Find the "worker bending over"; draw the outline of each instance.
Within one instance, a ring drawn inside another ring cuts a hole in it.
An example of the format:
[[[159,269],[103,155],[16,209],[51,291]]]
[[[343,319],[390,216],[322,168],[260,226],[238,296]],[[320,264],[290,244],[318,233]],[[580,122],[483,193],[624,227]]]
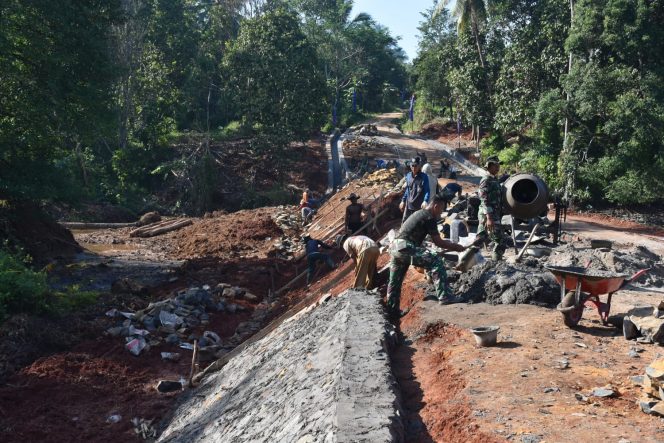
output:
[[[446,205],[446,201],[441,195],[436,195],[429,206],[416,212],[403,223],[399,232],[390,246],[390,273],[387,292],[387,303],[389,312],[394,318],[402,315],[399,309],[401,289],[406,272],[411,264],[430,271],[435,286],[437,299],[444,304],[449,298],[447,283],[447,276],[443,257],[421,246],[427,235],[431,235],[433,242],[438,246],[445,249],[461,252],[465,250],[464,246],[446,240],[442,237],[437,228],[437,222]]]
[[[305,246],[308,267],[307,276],[307,285],[310,285],[316,269],[316,264],[319,262],[325,262],[330,268],[335,269],[336,267],[330,255],[321,252],[321,249],[333,249],[332,247],[316,239],[312,239],[307,233],[301,238]]]
[[[377,243],[367,236],[352,236],[345,240],[343,247],[346,252],[353,260],[355,264],[355,278],[352,288],[360,288],[371,289],[373,285],[373,279],[375,275],[377,260],[380,254],[380,249]]]

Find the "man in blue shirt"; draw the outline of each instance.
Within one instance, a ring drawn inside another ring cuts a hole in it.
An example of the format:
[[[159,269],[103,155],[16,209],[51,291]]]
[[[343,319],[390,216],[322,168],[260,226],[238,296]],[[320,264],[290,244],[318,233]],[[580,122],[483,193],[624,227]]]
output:
[[[333,249],[332,247],[319,240],[313,239],[307,234],[302,237],[303,244],[304,242],[308,266],[307,277],[307,286],[311,284],[311,280],[316,270],[316,264],[320,261],[325,262],[330,268],[335,269],[336,267],[331,257],[327,254],[320,252],[321,249]]]
[[[406,221],[413,213],[427,206],[430,199],[429,181],[427,175],[421,172],[422,163],[420,157],[416,157],[412,159],[410,164],[411,170],[406,176],[406,189],[400,205],[400,209],[403,213],[402,223]]]

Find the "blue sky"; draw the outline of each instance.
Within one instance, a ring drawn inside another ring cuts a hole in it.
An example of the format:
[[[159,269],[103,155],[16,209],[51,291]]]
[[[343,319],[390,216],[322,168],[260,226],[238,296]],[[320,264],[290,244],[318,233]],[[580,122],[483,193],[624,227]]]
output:
[[[401,36],[399,43],[411,60],[417,55],[417,40],[418,32],[417,28],[422,18],[420,13],[433,6],[433,0],[354,0],[353,16],[360,12],[364,12],[368,13],[379,23],[389,28],[393,36]]]

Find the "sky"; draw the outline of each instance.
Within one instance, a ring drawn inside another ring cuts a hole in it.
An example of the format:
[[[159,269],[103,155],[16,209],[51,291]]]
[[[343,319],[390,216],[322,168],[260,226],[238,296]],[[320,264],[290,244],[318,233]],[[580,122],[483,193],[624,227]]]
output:
[[[393,36],[400,36],[399,44],[404,50],[411,61],[415,58],[417,54],[418,32],[417,28],[422,20],[421,13],[433,5],[433,0],[354,0],[353,16],[360,12],[364,12],[368,13],[373,17],[375,21],[389,28]]]

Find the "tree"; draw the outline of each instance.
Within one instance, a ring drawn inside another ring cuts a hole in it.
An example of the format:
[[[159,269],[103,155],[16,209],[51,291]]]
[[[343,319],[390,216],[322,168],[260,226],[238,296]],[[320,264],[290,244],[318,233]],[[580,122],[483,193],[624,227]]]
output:
[[[246,125],[262,133],[288,140],[292,138],[305,139],[322,124],[325,110],[325,84],[320,72],[316,68],[318,63],[315,51],[302,32],[295,15],[282,8],[243,22],[238,38],[230,45],[224,59],[224,66]]]

